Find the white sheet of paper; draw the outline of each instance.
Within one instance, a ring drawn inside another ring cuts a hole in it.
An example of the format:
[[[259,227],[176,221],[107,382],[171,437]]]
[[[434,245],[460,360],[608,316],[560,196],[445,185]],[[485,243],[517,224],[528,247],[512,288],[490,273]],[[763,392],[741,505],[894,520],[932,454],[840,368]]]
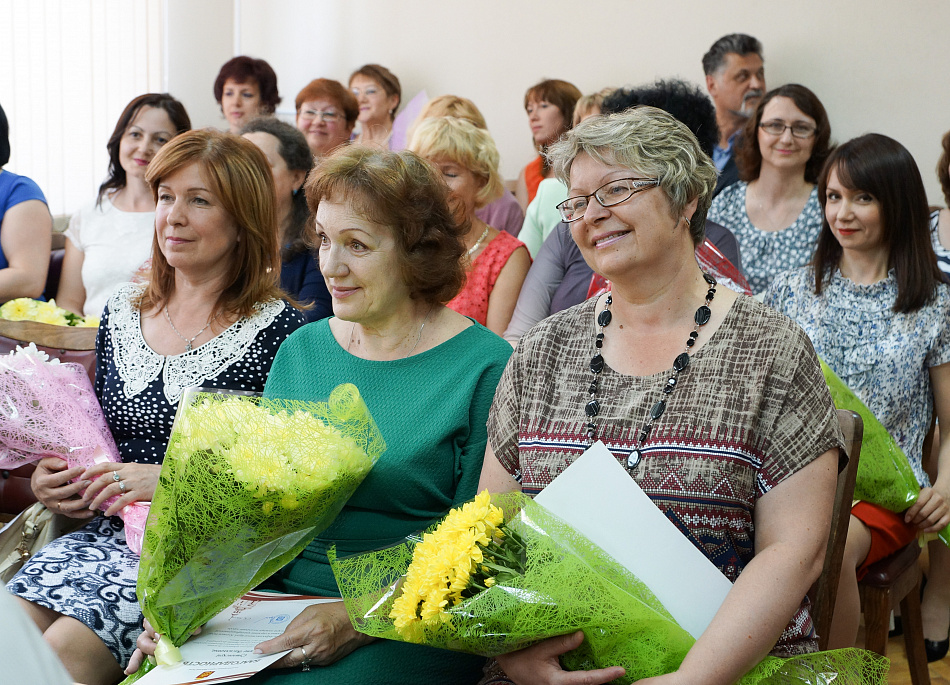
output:
[[[200,634],[189,639],[180,649],[183,659],[182,663],[172,667],[158,666],[138,681],[138,685],[195,685],[230,682],[250,677],[282,657],[287,651],[271,655],[253,655],[253,647],[263,641],[282,634],[289,623],[307,606],[338,600],[251,591],[208,622]]]
[[[679,624],[697,639],[709,624],[732,585],[716,566],[681,533],[634,481],[602,442],[598,441],[547,486],[534,500],[574,527],[633,573],[650,588]]]

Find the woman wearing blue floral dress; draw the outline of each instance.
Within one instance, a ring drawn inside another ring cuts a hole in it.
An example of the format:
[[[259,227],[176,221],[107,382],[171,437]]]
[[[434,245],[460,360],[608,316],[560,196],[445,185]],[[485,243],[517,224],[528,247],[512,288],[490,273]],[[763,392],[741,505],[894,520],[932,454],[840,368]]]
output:
[[[825,216],[812,265],[778,275],[767,292],[764,301],[799,323],[809,335],[819,355],[874,413],[905,453],[922,488],[916,503],[900,515],[863,502],[853,507],[829,647],[854,646],[860,609],[857,582],[868,565],[900,549],[921,533],[937,532],[950,521],[950,440],[941,445],[936,480],[932,485],[923,467],[922,446],[935,409],[941,425],[950,426],[950,287],[943,282],[930,242],[927,201],[920,173],[910,153],[898,141],[873,133],[849,141],[831,153],[819,180],[819,195]],[[950,618],[950,605],[935,598],[929,604],[924,633],[938,641],[946,636]]]
[[[32,481],[34,493],[50,510],[91,521],[77,531],[51,542],[30,559],[7,586],[50,643],[74,680],[91,685],[118,683],[141,629],[142,615],[135,593],[139,558],[129,550],[118,510],[134,501],[151,501],[179,400],[186,387],[201,386],[261,392],[280,343],[304,323],[303,315],[281,298],[274,185],[267,159],[250,140],[208,130],[183,133],[165,145],[150,163],[146,176],[157,202],[151,277],[146,285],[121,285],[109,299],[98,333],[95,390],[123,462],[70,468],[54,457],[40,461]],[[100,504],[113,495],[119,497],[103,516],[94,516]]]
[[[742,180],[724,189],[713,201],[708,213],[709,219],[730,229],[738,240],[744,272],[754,293],[762,293],[778,273],[807,264],[813,255],[822,220],[816,185],[818,176],[829,153],[830,125],[823,103],[807,88],[797,84],[788,84],[766,94],[747,123],[736,151],[736,160]]]

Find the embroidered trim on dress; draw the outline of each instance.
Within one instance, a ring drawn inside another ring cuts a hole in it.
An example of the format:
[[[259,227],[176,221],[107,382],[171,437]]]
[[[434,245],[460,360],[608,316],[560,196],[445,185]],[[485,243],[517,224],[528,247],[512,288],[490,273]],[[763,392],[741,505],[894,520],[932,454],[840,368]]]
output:
[[[151,349],[142,336],[140,311],[132,306],[132,300],[143,290],[143,286],[136,284],[124,284],[116,289],[109,301],[109,328],[111,332],[115,365],[122,382],[124,396],[128,399],[144,391],[161,373],[164,386],[164,395],[169,404],[177,403],[185,389],[200,385],[205,380],[213,378],[243,356],[254,342],[259,332],[270,326],[287,305],[279,299],[255,305],[256,312],[251,316],[240,319],[216,337],[189,352],[176,355],[163,356]]]

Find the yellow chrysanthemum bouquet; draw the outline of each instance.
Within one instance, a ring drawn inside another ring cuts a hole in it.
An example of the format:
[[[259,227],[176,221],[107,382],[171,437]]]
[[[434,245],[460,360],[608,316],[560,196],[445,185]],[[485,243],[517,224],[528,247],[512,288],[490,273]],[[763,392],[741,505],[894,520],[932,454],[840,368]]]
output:
[[[177,649],[195,629],[289,562],[334,519],[385,449],[384,441],[355,386],[346,384],[337,387],[325,403],[267,399],[243,394],[191,391],[183,397],[173,428],[147,524],[136,591],[145,616],[162,636],[156,655],[159,663],[172,664],[182,659]],[[133,682],[152,667],[146,665],[124,682]]]
[[[614,682],[626,683],[675,671],[695,641],[674,619],[645,584],[575,529],[521,492],[490,497],[486,491],[461,507],[450,511],[443,521],[420,536],[414,536],[393,547],[338,559],[331,554],[331,564],[349,615],[356,629],[368,635],[490,656],[521,649],[538,640],[582,630],[586,636],[580,647],[562,656],[562,664],[568,671],[621,665],[627,674]],[[862,650],[840,650],[789,659],[768,658],[740,681],[741,685],[772,682],[820,685],[833,674],[836,683],[885,683],[886,661]]]
[[[52,325],[84,327],[98,327],[100,322],[98,317],[82,317],[57,306],[54,299],[45,302],[27,298],[18,298],[7,302],[0,306],[0,318],[12,321],[30,321]]]

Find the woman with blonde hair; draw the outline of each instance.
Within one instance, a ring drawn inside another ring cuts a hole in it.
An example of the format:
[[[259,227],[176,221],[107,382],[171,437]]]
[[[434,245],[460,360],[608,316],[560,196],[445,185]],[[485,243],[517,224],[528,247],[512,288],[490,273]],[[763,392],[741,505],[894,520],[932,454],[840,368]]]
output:
[[[505,188],[499,197],[476,211],[474,217],[517,238],[524,222],[524,212],[514,195]],[[486,121],[477,106],[469,99],[453,95],[443,95],[430,100],[423,108],[409,135],[410,141],[417,125],[425,119],[436,117],[453,117],[466,120],[479,128],[487,130]]]
[[[424,119],[415,130],[409,149],[431,162],[440,172],[450,189],[454,210],[459,221],[470,226],[464,238],[467,249],[468,272],[465,287],[447,306],[458,312],[471,317],[501,336],[510,320],[519,293],[530,264],[530,256],[522,243],[505,232],[499,231],[475,216],[475,211],[498,197],[504,189],[498,168],[498,152],[488,132],[464,120],[451,117]]]
[[[99,328],[95,390],[123,462],[68,469],[58,457],[40,460],[32,481],[34,493],[51,511],[91,521],[78,531],[55,540],[30,559],[7,586],[41,630],[76,681],[91,685],[116,683],[132,653],[143,620],[135,594],[139,558],[128,549],[119,512],[127,503],[152,500],[178,402],[185,388],[199,386],[261,391],[280,342],[304,323],[303,316],[282,299],[273,176],[263,153],[249,140],[206,129],[182,134],[166,145],[150,163],[146,177],[157,203],[150,281],[145,285],[129,284],[118,287],[109,300]],[[101,503],[116,495],[119,499],[101,516],[95,515]]]

